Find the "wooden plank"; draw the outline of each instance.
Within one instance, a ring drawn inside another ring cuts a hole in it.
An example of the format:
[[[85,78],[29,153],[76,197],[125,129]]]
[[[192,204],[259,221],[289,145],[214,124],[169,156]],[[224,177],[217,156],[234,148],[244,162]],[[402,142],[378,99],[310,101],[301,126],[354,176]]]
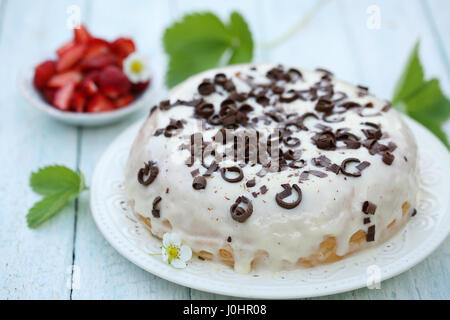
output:
[[[108,244],[98,230],[90,214],[88,194],[80,199],[77,220],[77,230],[75,252],[75,264],[80,268],[81,276],[80,288],[72,292],[72,299],[187,299],[189,295],[189,289],[161,279],[139,268],[124,258]],[[136,42],[139,51],[150,56],[152,66],[162,68],[165,62],[160,41],[161,35],[170,15],[168,2],[159,1],[136,1],[132,2],[114,1],[94,1],[90,12],[88,25],[93,34],[112,39],[120,35],[131,36]],[[81,135],[80,167],[87,177],[91,177],[95,166],[100,156],[115,137],[132,123],[143,118],[149,110],[145,110],[129,119],[117,124],[101,128],[83,129]]]
[[[36,230],[27,229],[25,217],[29,207],[39,198],[28,187],[30,172],[44,165],[59,163],[74,168],[76,156],[76,129],[56,122],[33,107],[20,96],[17,86],[19,72],[26,64],[54,51],[58,45],[68,38],[70,33],[66,28],[66,7],[74,1],[40,1],[3,1],[5,12],[1,17],[1,42],[0,59],[4,62],[0,74],[0,104],[2,108],[2,115],[0,119],[0,154],[2,154],[0,197],[1,216],[0,233],[0,299],[67,299],[70,295],[70,286],[66,286],[66,280],[70,278],[70,268],[72,261],[74,206],[70,205],[59,214]]]

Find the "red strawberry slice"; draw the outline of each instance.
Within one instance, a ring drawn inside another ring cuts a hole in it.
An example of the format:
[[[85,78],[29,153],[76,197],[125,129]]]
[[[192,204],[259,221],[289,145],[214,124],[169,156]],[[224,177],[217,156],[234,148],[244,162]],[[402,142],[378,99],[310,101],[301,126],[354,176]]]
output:
[[[128,93],[131,87],[131,83],[121,69],[115,66],[108,66],[101,71],[99,81],[99,86],[101,91],[108,97],[112,99],[118,98],[118,97]]]
[[[86,73],[84,79],[88,80],[92,80],[95,84],[98,84],[100,74],[100,70],[91,70]]]
[[[102,95],[102,94],[98,93],[91,98],[88,103],[86,111],[89,112],[95,113],[100,112],[116,110],[114,106],[109,99]]]
[[[62,72],[67,70],[74,66],[74,65],[80,61],[84,54],[86,47],[84,44],[78,44],[74,46],[65,51],[60,57],[60,58],[57,63],[57,68],[58,72]]]
[[[111,54],[103,54],[105,55],[96,56],[84,59],[82,61],[80,65],[83,70],[100,69],[110,65],[119,65],[119,62],[117,57]]]
[[[86,97],[83,91],[79,89],[79,90],[76,91],[71,102],[71,106],[74,111],[78,113],[83,113],[86,105]]]
[[[131,91],[135,93],[140,93],[144,91],[149,85],[150,84],[150,80],[149,80],[145,82],[133,83],[132,84]]]
[[[63,86],[70,82],[74,82],[76,84],[80,83],[82,79],[82,75],[80,72],[76,71],[67,71],[67,72],[55,75],[49,80],[47,85],[52,88],[58,88]]]
[[[76,86],[76,82],[68,82],[63,86],[56,91],[53,103],[54,106],[61,110],[66,111],[70,109],[71,102],[74,92]]]
[[[87,78],[85,78],[82,83],[81,88],[82,86],[82,89],[87,96],[90,96],[96,94],[98,91],[98,87],[95,82],[91,79]]]
[[[92,37],[84,25],[80,25],[80,28],[76,29],[75,27],[74,32],[74,38],[76,43],[87,43]]]
[[[131,94],[130,93],[113,100],[114,105],[118,108],[121,108],[126,106],[133,102],[135,99],[135,97]]]
[[[56,62],[54,61],[48,60],[36,66],[35,70],[33,82],[36,88],[41,89],[43,89],[47,84],[50,78],[56,74]]]
[[[121,57],[125,57],[132,53],[136,51],[136,48],[134,43],[132,39],[126,38],[119,38],[115,40],[115,41],[111,43],[111,47],[112,51]]]
[[[72,40],[66,43],[56,50],[58,57],[60,57],[66,52],[74,46],[75,46],[75,42]]]
[[[53,104],[53,103],[55,96],[57,90],[54,88],[44,88],[42,92],[42,96],[44,97],[45,101],[49,103],[49,104]]]
[[[85,59],[88,58],[104,55],[110,53],[110,47],[108,42],[102,39],[96,38],[91,38],[88,43],[88,47],[84,55]]]

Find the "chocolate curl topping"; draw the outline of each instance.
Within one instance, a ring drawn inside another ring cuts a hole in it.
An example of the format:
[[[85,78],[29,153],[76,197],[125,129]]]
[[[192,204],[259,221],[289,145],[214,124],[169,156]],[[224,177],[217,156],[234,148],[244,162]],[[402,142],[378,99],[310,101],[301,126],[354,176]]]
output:
[[[360,160],[356,158],[348,158],[344,160],[343,159],[341,166],[341,171],[344,175],[354,177],[359,177],[361,176],[361,172],[359,170],[356,172],[351,172],[347,171],[347,164],[354,162],[360,163]]]
[[[145,164],[144,168],[141,168],[138,172],[138,182],[143,185],[146,186],[150,185],[156,178],[159,172],[159,169],[154,161],[149,161],[149,162]],[[145,180],[145,175],[146,177],[148,174],[148,176]]]
[[[382,159],[382,160],[385,164],[390,165],[392,164],[395,158],[393,154],[388,151],[387,151],[383,154]]]
[[[315,107],[315,110],[319,112],[321,112],[330,113],[332,110],[334,106],[334,102],[329,99],[325,98],[320,98],[317,103]]]
[[[369,242],[371,242],[375,240],[375,225],[373,225],[369,227],[368,230],[366,237],[366,241]]]
[[[155,218],[159,218],[160,216],[160,209],[157,209],[157,206],[162,199],[160,196],[157,196],[154,200],[152,204],[152,214]]]
[[[234,204],[230,207],[230,211],[232,218],[233,219],[241,223],[245,222],[252,214],[253,212],[253,206],[250,200],[244,196],[239,196],[236,200]],[[247,205],[247,209],[238,206],[242,203],[243,203]]]
[[[207,96],[209,95],[215,91],[215,87],[214,84],[208,81],[203,81],[198,87],[198,92],[203,96]]]
[[[333,133],[329,131],[326,131],[321,133],[315,134],[317,135],[312,138],[315,140],[316,145],[319,149],[326,150],[335,150],[336,148],[336,139],[334,133]]]
[[[203,118],[208,118],[214,114],[214,108],[213,104],[209,103],[202,102],[195,107],[195,114],[200,117]]]
[[[366,214],[369,214],[374,215],[376,210],[377,206],[371,202],[367,201],[366,200],[363,204],[362,208],[362,212]]]
[[[277,193],[275,198],[278,205],[286,209],[292,209],[296,207],[301,203],[302,197],[302,193],[300,188],[297,184],[293,184],[292,187],[288,184],[283,184],[282,186],[284,190],[282,192],[278,193]],[[292,194],[292,189],[294,189],[297,193],[297,199],[293,202],[285,202],[284,199],[288,197]]]
[[[243,178],[244,177],[243,172],[241,168],[237,166],[231,166],[233,167],[221,168],[220,170],[222,178],[226,181],[231,183],[235,183],[241,181]],[[230,178],[226,176],[227,171],[228,172],[235,172],[240,174],[235,178]]]
[[[199,190],[204,189],[206,188],[206,184],[207,184],[205,177],[201,176],[196,176],[193,181],[193,185],[192,185],[195,190]]]

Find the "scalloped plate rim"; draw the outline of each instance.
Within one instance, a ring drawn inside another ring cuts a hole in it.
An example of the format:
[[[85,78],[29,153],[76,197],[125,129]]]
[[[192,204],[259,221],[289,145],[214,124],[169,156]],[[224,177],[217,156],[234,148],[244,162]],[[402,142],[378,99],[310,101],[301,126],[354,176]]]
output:
[[[315,297],[340,293],[365,287],[366,283],[357,279],[362,276],[358,275],[345,278],[347,284],[343,284],[329,288],[325,285],[322,289],[315,289],[305,292],[292,293],[292,290],[286,292],[269,290],[263,291],[257,289],[247,292],[229,283],[218,283],[216,287],[205,282],[195,282],[182,275],[190,275],[189,268],[179,270],[165,264],[161,261],[157,266],[151,266],[134,251],[142,251],[136,247],[130,250],[126,245],[133,246],[122,234],[122,239],[117,239],[117,234],[113,234],[108,230],[109,226],[100,223],[101,213],[95,205],[99,205],[96,200],[101,168],[109,153],[113,152],[117,147],[118,142],[124,137],[129,135],[133,132],[137,132],[143,121],[140,120],[130,126],[113,141],[103,154],[97,164],[92,177],[91,188],[91,211],[95,222],[99,230],[110,244],[114,248],[123,256],[139,267],[163,279],[183,286],[207,292],[245,298],[258,298],[283,299]],[[440,223],[437,227],[439,232],[433,232],[420,246],[416,247],[401,258],[402,263],[396,262],[392,271],[392,266],[387,270],[382,270],[381,281],[397,276],[418,264],[434,251],[447,237],[450,231],[450,224],[444,225]],[[426,132],[426,140],[430,140],[441,153],[450,159],[450,156],[445,146],[425,128],[413,119],[402,115],[408,125]],[[339,264],[350,259],[358,260],[358,256],[366,255],[371,250],[375,250],[386,243],[379,246],[361,251],[334,264]],[[450,215],[450,207],[447,201],[447,207],[441,218],[448,220]],[[403,230],[402,228],[394,237],[399,237]],[[159,259],[147,255],[146,259]],[[449,167],[444,169],[449,175]],[[236,278],[244,275],[236,274]],[[164,272],[170,268],[170,273]],[[220,281],[212,278],[213,282]],[[216,263],[203,262],[214,265]],[[122,244],[124,240],[129,243]],[[162,271],[157,267],[162,267]],[[130,147],[132,141],[129,141]],[[280,291],[282,288],[277,287]]]

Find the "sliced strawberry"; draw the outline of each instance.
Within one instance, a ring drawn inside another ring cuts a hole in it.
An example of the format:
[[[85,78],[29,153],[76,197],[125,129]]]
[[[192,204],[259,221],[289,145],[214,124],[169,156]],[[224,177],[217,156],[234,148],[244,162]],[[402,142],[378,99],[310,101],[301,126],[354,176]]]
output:
[[[126,38],[119,38],[115,40],[115,41],[111,43],[111,47],[112,51],[121,57],[125,57],[132,53],[136,51],[136,48],[134,43],[132,39]]]
[[[57,68],[58,72],[62,72],[67,70],[74,66],[74,65],[80,61],[84,54],[86,47],[84,44],[77,44],[64,52],[59,59],[57,63]]]
[[[126,94],[112,101],[117,108],[121,108],[126,106],[133,102],[135,99],[135,98],[132,94],[128,93],[130,94]]]
[[[48,60],[36,66],[34,76],[33,82],[36,88],[41,89],[43,89],[47,84],[50,78],[56,74],[56,62],[54,61]]]
[[[71,106],[74,111],[78,113],[83,113],[86,105],[86,98],[85,94],[83,90],[78,89],[75,93],[73,97],[71,102]]]
[[[92,37],[84,25],[80,25],[80,28],[76,29],[75,27],[74,32],[74,38],[76,43],[87,43]]]
[[[53,104],[53,103],[55,96],[57,90],[54,88],[44,88],[42,91],[42,96],[44,97],[45,101],[49,103],[49,104]]]
[[[75,82],[68,82],[63,86],[56,91],[53,103],[54,106],[61,110],[66,111],[70,109],[71,102],[74,92],[76,86]]]
[[[92,79],[86,78],[82,81],[82,85],[81,86],[84,93],[85,94],[88,96],[90,96],[96,94],[98,91],[98,87],[95,82]]]
[[[87,49],[84,56],[84,59],[103,55],[111,53],[109,43],[106,41],[102,39],[97,38],[93,38],[89,40]]]
[[[54,75],[48,82],[47,86],[54,88],[58,88],[63,86],[70,82],[74,82],[76,84],[80,83],[82,79],[82,75],[80,72],[76,71],[67,71],[67,72],[59,74]]]
[[[91,80],[96,84],[98,84],[100,75],[100,70],[91,70],[86,73],[84,79],[87,80]]]
[[[66,52],[74,46],[75,46],[75,42],[72,40],[66,43],[56,50],[57,55],[60,57]]]
[[[145,82],[133,83],[132,84],[131,91],[135,93],[140,93],[144,91],[149,85],[150,84],[150,80],[149,80]]]
[[[131,83],[121,69],[115,66],[108,66],[101,71],[99,81],[99,85],[100,89],[104,95],[112,99],[118,98],[118,97],[128,93],[131,87]]]
[[[87,112],[97,113],[98,112],[111,111],[116,109],[109,99],[102,95],[102,94],[99,93],[95,95],[89,100],[87,107]]]
[[[115,55],[111,54],[103,54],[105,55],[96,56],[84,59],[82,61],[80,65],[83,70],[100,69],[110,65],[119,65],[119,63],[118,59]]]

